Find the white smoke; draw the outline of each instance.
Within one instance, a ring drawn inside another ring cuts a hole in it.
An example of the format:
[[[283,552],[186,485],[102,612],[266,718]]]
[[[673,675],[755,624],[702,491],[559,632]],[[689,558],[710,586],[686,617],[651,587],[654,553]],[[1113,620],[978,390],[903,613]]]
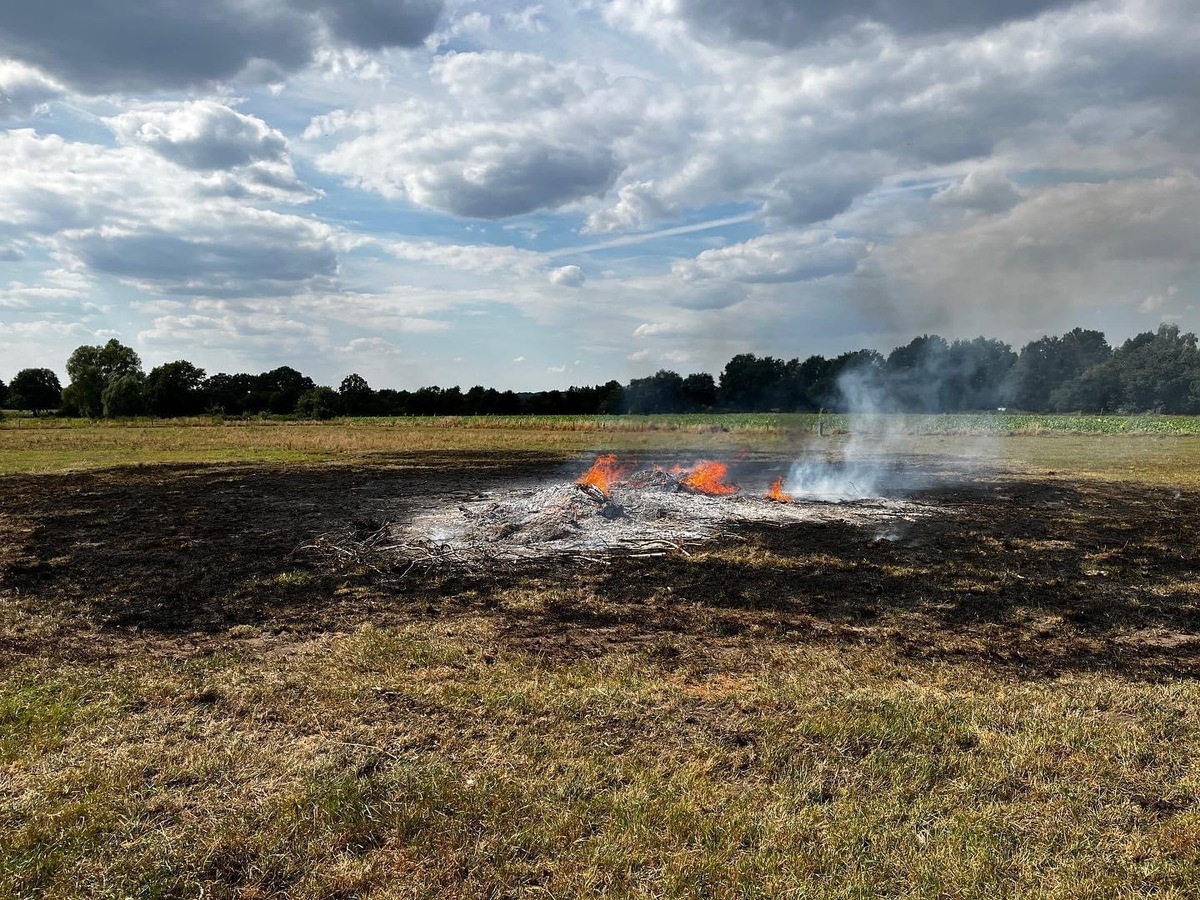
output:
[[[783,488],[797,501],[844,502],[874,498],[900,499],[919,489],[955,483],[993,457],[993,435],[958,436],[938,446],[949,458],[942,460],[928,453],[928,417],[894,412],[896,401],[875,368],[852,368],[843,371],[836,382],[846,416],[844,433],[816,439],[792,465]],[[918,389],[933,396],[939,390],[945,373],[932,366],[918,377]]]

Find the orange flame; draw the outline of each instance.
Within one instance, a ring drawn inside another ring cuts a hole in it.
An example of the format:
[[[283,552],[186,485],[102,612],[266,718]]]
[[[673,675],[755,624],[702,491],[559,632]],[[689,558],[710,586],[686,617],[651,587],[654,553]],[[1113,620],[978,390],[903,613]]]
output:
[[[610,495],[611,485],[619,480],[630,471],[629,467],[619,464],[615,453],[598,456],[594,464],[578,479],[577,484],[584,485],[589,485],[601,491],[606,496]]]
[[[765,495],[766,499],[784,503],[794,503],[794,498],[783,490],[784,477],[778,476],[772,483],[769,489]]]
[[[699,493],[716,496],[723,496],[737,493],[739,489],[736,485],[727,484],[724,480],[728,472],[728,467],[725,463],[713,461],[699,461],[689,470],[681,469],[679,474],[684,474],[680,483],[689,490]]]

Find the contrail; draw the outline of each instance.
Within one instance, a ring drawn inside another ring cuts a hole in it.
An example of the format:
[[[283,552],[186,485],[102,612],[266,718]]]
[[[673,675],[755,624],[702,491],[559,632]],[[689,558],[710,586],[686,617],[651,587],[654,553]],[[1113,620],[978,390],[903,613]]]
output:
[[[895,185],[888,187],[881,187],[870,192],[865,196],[878,195],[883,195],[899,193],[920,191],[938,187],[943,187],[958,183],[963,179],[960,178],[939,178],[937,179],[903,185]]]
[[[724,226],[743,223],[753,220],[758,216],[757,211],[733,216],[654,231],[633,233],[580,247],[564,248],[550,252],[551,258],[591,252],[599,250],[638,244],[661,238],[708,230]]]

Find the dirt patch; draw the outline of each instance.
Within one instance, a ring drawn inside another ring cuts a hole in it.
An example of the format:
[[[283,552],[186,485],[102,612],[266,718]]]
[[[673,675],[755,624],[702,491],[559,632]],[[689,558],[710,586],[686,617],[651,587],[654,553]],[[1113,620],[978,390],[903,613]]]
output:
[[[1067,669],[1116,668],[1151,677],[1200,675],[1199,496],[1167,489],[1004,476],[965,481],[952,489],[919,489],[912,501],[954,511],[954,516],[927,516],[879,527],[849,519],[735,524],[697,551],[644,558],[617,555],[600,562],[547,558],[492,570],[440,567],[407,573],[331,563],[297,549],[334,530],[369,535],[390,521],[428,509],[432,498],[475,498],[482,490],[524,490],[562,477],[561,462],[534,455],[415,454],[386,467],[152,467],[52,476],[7,476],[0,480],[0,656],[210,652],[235,640],[266,653],[303,635],[426,618],[481,616],[494,621],[501,645],[553,658],[633,652],[670,666],[709,665],[714,655],[749,641],[885,643],[915,657],[973,659],[1043,678]]]

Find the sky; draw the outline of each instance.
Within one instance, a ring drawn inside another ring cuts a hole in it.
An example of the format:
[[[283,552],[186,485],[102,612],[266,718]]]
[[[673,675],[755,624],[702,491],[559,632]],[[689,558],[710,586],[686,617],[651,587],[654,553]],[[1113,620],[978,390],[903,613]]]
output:
[[[63,370],[73,348],[118,338],[151,366],[184,358],[215,374],[292,366],[333,387],[353,371],[379,389],[461,384],[530,391],[644,376],[660,369],[717,374],[735,353],[802,358],[866,347],[886,351],[918,334],[998,337],[1015,345],[1077,326],[1102,329],[1115,342],[1168,321],[1194,332],[1200,272],[1200,23],[1193,0],[842,0],[490,0],[48,0],[8,5],[0,21],[0,379],[28,366]]]

